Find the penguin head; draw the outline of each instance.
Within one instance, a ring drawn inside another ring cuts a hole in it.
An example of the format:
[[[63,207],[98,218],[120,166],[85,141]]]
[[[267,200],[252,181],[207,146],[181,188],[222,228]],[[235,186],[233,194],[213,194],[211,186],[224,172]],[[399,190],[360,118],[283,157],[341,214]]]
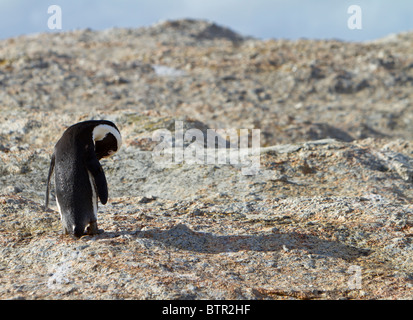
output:
[[[122,143],[122,139],[119,131],[115,125],[112,122],[106,121],[105,122],[97,125],[93,130],[92,136],[95,143],[95,152],[98,159],[106,158],[111,156],[115,153],[120,149]]]

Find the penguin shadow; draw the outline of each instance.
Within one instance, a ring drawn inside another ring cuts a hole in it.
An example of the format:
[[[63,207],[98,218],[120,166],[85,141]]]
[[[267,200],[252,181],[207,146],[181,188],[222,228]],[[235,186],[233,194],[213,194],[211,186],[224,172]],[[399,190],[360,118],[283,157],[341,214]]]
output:
[[[217,235],[212,233],[198,232],[194,231],[184,224],[179,224],[167,230],[162,230],[157,228],[141,231],[126,232],[126,231],[116,234],[106,233],[106,237],[115,237],[123,234],[127,234],[135,238],[154,240],[163,246],[176,248],[182,250],[203,253],[215,254],[229,252],[248,251],[269,252],[274,251],[299,249],[304,250],[311,254],[315,254],[335,258],[340,258],[349,261],[371,254],[371,250],[354,247],[335,241],[324,240],[312,235],[305,235],[294,232],[288,233],[268,233],[248,235]]]

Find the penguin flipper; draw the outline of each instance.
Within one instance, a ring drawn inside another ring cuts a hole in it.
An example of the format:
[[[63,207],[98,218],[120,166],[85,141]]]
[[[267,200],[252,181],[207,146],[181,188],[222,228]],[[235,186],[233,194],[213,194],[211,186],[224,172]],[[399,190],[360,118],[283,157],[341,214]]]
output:
[[[50,164],[49,171],[47,179],[47,183],[45,200],[45,204],[44,209],[47,210],[49,201],[49,196],[50,180],[54,170],[55,162],[55,153],[53,153]]]
[[[98,194],[100,200],[102,204],[106,204],[108,199],[108,190],[106,178],[103,170],[96,156],[90,158],[87,162],[87,168],[92,175],[94,179]]]

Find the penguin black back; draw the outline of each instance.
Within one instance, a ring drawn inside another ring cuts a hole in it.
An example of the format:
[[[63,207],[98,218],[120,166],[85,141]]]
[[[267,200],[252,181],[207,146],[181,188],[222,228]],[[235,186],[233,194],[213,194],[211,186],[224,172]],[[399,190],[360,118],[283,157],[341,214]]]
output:
[[[120,133],[115,124],[106,120],[90,120],[74,124],[66,130],[55,146],[50,165],[47,181],[45,204],[46,209],[49,201],[49,190],[51,175],[55,172],[56,201],[60,213],[64,234],[74,234],[77,238],[83,235],[87,226],[87,234],[98,234],[97,223],[97,215],[98,197],[102,204],[106,204],[108,199],[107,181],[99,160],[112,155],[119,150],[122,142]]]

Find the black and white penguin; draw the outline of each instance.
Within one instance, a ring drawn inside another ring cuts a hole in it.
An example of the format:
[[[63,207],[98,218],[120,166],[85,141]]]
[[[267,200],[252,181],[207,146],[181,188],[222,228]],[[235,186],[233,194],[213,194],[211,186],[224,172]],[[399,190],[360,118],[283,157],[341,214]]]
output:
[[[109,157],[119,150],[122,142],[121,135],[115,124],[106,120],[90,120],[74,124],[66,130],[55,146],[50,165],[47,181],[45,208],[48,208],[50,180],[54,170],[55,172],[55,184],[56,200],[63,227],[63,233],[80,237],[85,234],[85,229],[88,225],[86,233],[91,235],[98,234],[97,219],[98,196],[102,204],[106,204],[108,199],[108,189],[105,175],[99,161],[101,158]]]

